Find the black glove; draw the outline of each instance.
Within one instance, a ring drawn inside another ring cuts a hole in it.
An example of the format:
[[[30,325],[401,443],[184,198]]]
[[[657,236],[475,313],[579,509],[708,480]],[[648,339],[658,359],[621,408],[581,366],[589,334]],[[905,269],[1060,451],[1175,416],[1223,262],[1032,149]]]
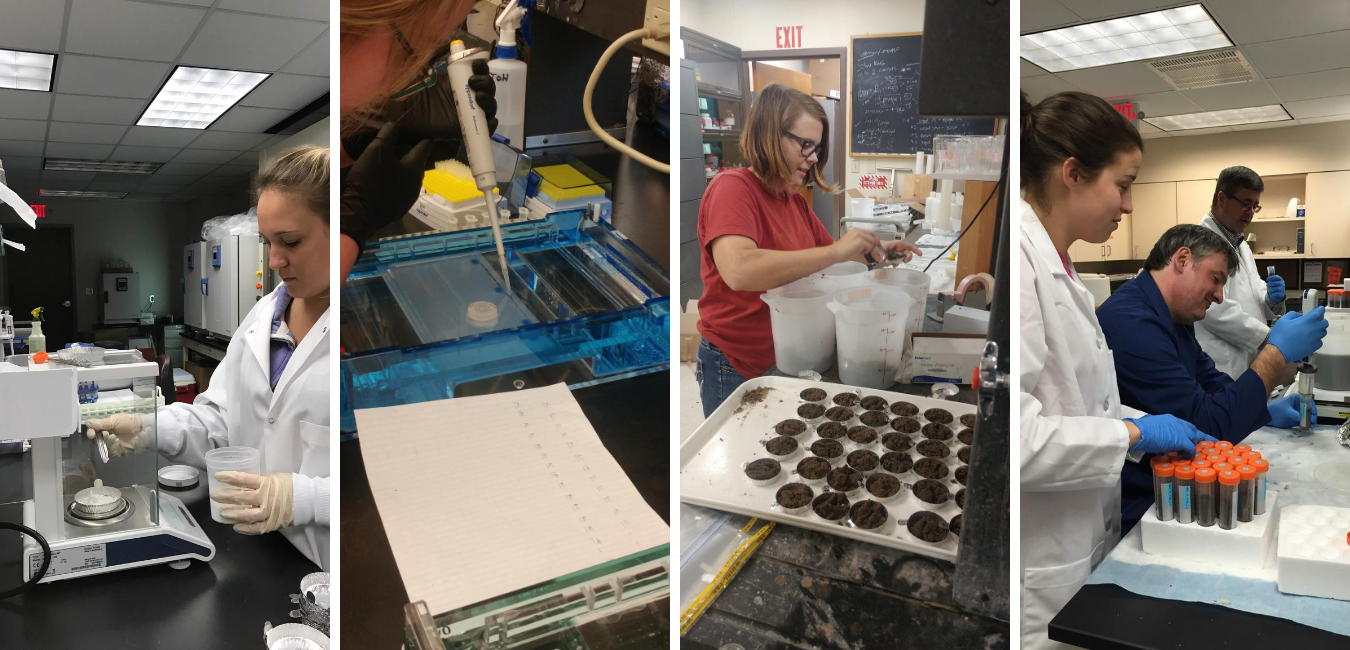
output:
[[[453,98],[454,91],[448,79],[440,79],[435,85],[403,100],[388,100],[381,111],[380,120],[398,124],[400,135],[404,143],[417,143],[423,140],[432,140],[436,145],[434,160],[450,159],[457,154],[463,139]],[[495,83],[485,60],[476,59],[471,62],[473,74],[468,83],[474,91],[475,99],[485,113],[490,133],[494,133],[499,122],[496,118]],[[373,139],[374,130],[351,136],[343,141],[343,148],[351,158],[359,158],[364,149]]]
[[[346,176],[340,200],[340,231],[353,239],[362,251],[366,241],[378,230],[396,221],[406,214],[418,198],[432,144],[429,140],[422,140],[412,147],[399,146],[399,142],[404,139],[393,123],[386,123],[364,149]]]

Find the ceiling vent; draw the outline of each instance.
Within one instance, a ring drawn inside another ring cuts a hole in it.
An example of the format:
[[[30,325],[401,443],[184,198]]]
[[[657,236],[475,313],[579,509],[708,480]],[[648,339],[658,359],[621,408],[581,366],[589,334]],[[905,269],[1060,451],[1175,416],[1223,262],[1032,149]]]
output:
[[[1239,51],[1234,49],[1201,52],[1150,61],[1146,64],[1177,90],[1188,90],[1254,81],[1257,77],[1255,71]]]

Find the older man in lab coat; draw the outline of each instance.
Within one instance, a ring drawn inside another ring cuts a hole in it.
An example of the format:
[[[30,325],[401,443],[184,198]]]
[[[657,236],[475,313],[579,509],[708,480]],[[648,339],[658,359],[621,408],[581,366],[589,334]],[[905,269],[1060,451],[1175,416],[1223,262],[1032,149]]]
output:
[[[1269,321],[1284,313],[1285,281],[1275,273],[1262,280],[1250,247],[1242,234],[1262,207],[1259,202],[1264,186],[1261,177],[1248,167],[1234,166],[1225,169],[1220,173],[1212,200],[1211,211],[1200,221],[1201,225],[1221,235],[1236,250],[1239,260],[1238,268],[1228,282],[1223,302],[1210,305],[1204,319],[1195,324],[1196,336],[1205,352],[1213,359],[1216,368],[1236,380],[1250,367],[1269,332]]]

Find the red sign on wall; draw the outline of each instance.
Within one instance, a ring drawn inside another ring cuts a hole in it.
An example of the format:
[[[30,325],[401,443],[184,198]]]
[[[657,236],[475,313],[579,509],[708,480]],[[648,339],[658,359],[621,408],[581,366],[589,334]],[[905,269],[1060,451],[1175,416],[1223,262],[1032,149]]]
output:
[[[776,47],[780,49],[787,48],[798,48],[802,47],[801,39],[802,31],[802,25],[790,26],[776,27]]]
[[[1127,103],[1113,104],[1114,108],[1131,123],[1136,123],[1139,118],[1139,114],[1137,113],[1136,106],[1133,102],[1125,102]]]
[[[860,176],[859,183],[860,189],[877,190],[887,190],[889,183],[889,176],[878,174],[865,174]]]
[[[35,212],[37,218],[45,218],[45,205],[36,205],[30,204],[30,208]]]

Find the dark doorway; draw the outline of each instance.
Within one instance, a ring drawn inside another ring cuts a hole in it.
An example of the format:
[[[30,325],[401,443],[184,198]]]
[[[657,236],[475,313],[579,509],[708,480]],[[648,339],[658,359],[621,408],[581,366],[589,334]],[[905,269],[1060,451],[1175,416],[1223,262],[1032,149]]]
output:
[[[44,308],[46,321],[43,326],[48,351],[61,349],[65,344],[76,341],[76,315],[75,311],[76,291],[73,268],[73,227],[69,225],[53,225],[39,224],[36,230],[26,230],[20,239],[28,249],[24,252],[8,250],[5,257],[8,302],[16,321],[26,321],[31,319],[30,311],[39,306]]]

